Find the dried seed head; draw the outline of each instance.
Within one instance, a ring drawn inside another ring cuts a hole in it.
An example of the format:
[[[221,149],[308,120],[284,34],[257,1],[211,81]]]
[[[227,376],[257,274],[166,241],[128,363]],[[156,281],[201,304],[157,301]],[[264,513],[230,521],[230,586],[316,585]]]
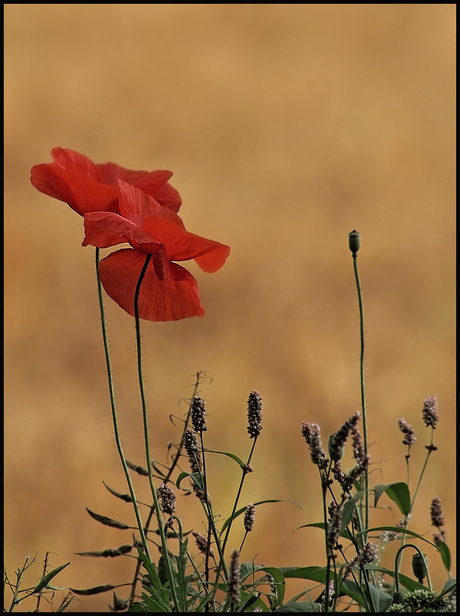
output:
[[[158,489],[157,493],[161,500],[160,506],[162,511],[166,514],[170,516],[174,515],[175,509],[175,504],[176,498],[174,493],[170,486],[166,484],[162,483]]]
[[[344,569],[344,579],[349,576],[354,568],[359,562],[359,558],[357,555],[353,560],[347,563]]]
[[[359,560],[361,568],[366,564],[371,562],[377,558],[378,550],[378,544],[374,543],[366,543],[361,554]]]
[[[208,549],[208,542],[206,537],[194,531],[192,533],[195,538],[197,547],[202,553],[206,554]],[[213,552],[212,548],[209,549],[209,553],[212,557],[213,553]]]
[[[444,542],[445,540],[444,531],[441,531],[441,533],[433,533],[433,539],[436,546],[438,546],[439,542]]]
[[[352,440],[353,444],[353,455],[357,462],[363,464],[365,463],[365,459],[366,455],[364,449],[362,436],[356,425],[353,425],[351,429]]]
[[[250,438],[257,438],[260,434],[263,428],[261,424],[262,418],[263,416],[261,411],[263,407],[262,403],[262,399],[258,391],[254,390],[249,394],[248,400],[247,407],[248,428],[247,428]]]
[[[230,610],[235,611],[239,604],[240,600],[240,574],[239,555],[239,551],[236,549],[232,551],[229,568],[228,591],[228,597],[230,604]]]
[[[330,436],[329,441],[329,454],[332,460],[336,462],[342,459],[344,447],[350,433],[351,432],[356,429],[357,423],[360,417],[359,410],[354,415],[347,420],[337,432]]]
[[[247,532],[248,532],[252,531],[254,527],[255,515],[255,507],[251,502],[247,507],[244,514],[244,527],[246,531]]]
[[[191,412],[191,421],[195,432],[200,433],[207,430],[206,424],[205,411],[205,402],[201,396],[194,396],[192,401]]]
[[[330,606],[331,608],[332,601],[335,595],[334,580],[330,580],[328,588],[326,593],[325,591],[324,593],[321,604],[319,608],[319,611],[326,611],[326,601],[329,608]]]
[[[192,430],[187,429],[184,434],[184,447],[189,458],[189,462],[191,467],[192,472],[201,472],[201,454],[199,448],[198,442],[195,435]]]
[[[311,424],[310,441],[309,445],[310,449],[311,457],[312,462],[316,465],[322,470],[326,468],[329,461],[324,452],[320,436],[320,427],[316,424]]]
[[[414,432],[409,424],[402,418],[397,420],[399,428],[404,435],[403,444],[407,445],[410,447],[415,443],[416,439]]]
[[[302,422],[302,427],[301,429],[302,435],[309,446],[310,446],[311,440],[311,430],[309,424],[305,422]]]
[[[342,459],[344,451],[344,444],[341,440],[339,432],[330,435],[328,443],[328,451],[329,455],[333,462],[338,462]]]
[[[445,522],[441,503],[441,499],[439,497],[435,497],[432,501],[430,509],[431,519],[431,524],[436,527],[439,528],[445,524]]]
[[[110,611],[119,611],[126,610],[128,606],[128,601],[120,598],[116,596],[116,594],[114,591],[113,596],[113,606],[109,606]]]
[[[427,427],[431,426],[434,430],[439,420],[439,417],[437,411],[437,400],[434,396],[425,400],[422,412],[423,419]]]
[[[330,552],[336,546],[340,533],[341,524],[342,518],[342,507],[333,501],[331,501],[328,508],[329,518],[327,529],[327,538],[328,548]]]

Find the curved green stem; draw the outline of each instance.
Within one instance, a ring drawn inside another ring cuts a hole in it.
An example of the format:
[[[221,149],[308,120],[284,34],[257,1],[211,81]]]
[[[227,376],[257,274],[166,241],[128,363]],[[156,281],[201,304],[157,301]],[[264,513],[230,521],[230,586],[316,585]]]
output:
[[[151,560],[147,542],[136,497],[126,461],[123,451],[120,436],[116,408],[115,397],[107,333],[107,327],[103,299],[102,286],[99,274],[99,248],[96,248],[96,267],[98,291],[101,319],[103,340],[105,355],[112,415],[116,444],[119,455],[126,478],[136,517],[138,527],[145,554]]]
[[[425,567],[428,586],[429,590],[432,591],[432,587],[431,580],[429,573],[428,565],[426,557],[422,552],[419,547],[412,543],[408,543],[400,547],[397,552],[395,558],[395,591],[398,592],[399,590],[399,571],[402,554],[403,550],[407,548],[412,548],[417,551],[423,560]]]
[[[141,343],[139,309],[139,301],[140,287],[152,255],[147,254],[135,291],[134,302],[135,323],[136,331],[137,353],[139,384],[141,397],[144,432],[144,438],[147,468],[150,486],[161,539],[162,548],[173,601],[176,613],[180,611],[176,593],[170,558],[167,546],[166,537],[162,519],[161,511],[157,494],[153,481],[152,466],[150,455],[150,448],[147,411],[142,368]]]

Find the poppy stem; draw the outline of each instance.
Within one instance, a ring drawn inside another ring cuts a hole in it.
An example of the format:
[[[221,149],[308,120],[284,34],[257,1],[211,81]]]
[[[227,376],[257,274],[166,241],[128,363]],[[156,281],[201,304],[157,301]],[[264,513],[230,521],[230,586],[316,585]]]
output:
[[[146,258],[137,283],[134,298],[134,310],[136,333],[139,384],[141,396],[146,457],[149,481],[155,509],[162,546],[162,553],[166,567],[171,592],[176,612],[180,612],[174,581],[170,559],[170,555],[167,547],[166,536],[164,528],[158,496],[153,482],[152,465],[150,455],[150,446],[148,426],[148,420],[142,368],[141,343],[140,331],[139,302],[140,288],[152,255],[147,253]]]
[[[352,251],[353,265],[357,289],[358,297],[360,321],[360,343],[361,347],[360,360],[360,374],[361,398],[363,429],[364,452],[367,457],[368,453],[368,443],[367,416],[365,396],[364,359],[364,321],[363,302],[361,286],[358,270],[357,260],[360,243],[360,235],[357,231],[353,231],[349,234],[350,250]],[[367,542],[367,530],[369,527],[369,471],[367,467],[364,476],[364,493],[363,497],[365,505],[364,530],[363,541],[365,545]]]
[[[118,425],[112,372],[107,333],[107,327],[103,299],[102,286],[99,274],[99,248],[96,248],[96,268],[98,291],[101,319],[103,340],[105,355],[112,415],[116,444],[129,489],[144,550],[147,557],[151,560],[147,542],[134,489],[122,447]]]

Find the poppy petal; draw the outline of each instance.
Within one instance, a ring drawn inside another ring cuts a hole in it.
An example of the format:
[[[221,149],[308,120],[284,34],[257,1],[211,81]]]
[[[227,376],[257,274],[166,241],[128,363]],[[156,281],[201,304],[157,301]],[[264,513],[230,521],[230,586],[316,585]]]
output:
[[[182,201],[177,190],[172,187],[167,181],[172,176],[172,172],[166,171],[154,171],[145,176],[139,181],[135,183],[135,186],[155,199],[160,205],[169,209],[177,214],[181,206]]]
[[[210,273],[216,272],[223,266],[230,252],[230,248],[227,246],[215,241],[206,239],[186,231],[169,221],[157,216],[150,216],[144,221],[143,229],[147,231],[159,241],[165,244],[169,260],[172,261],[181,261],[195,259],[197,263],[203,271]]]
[[[176,264],[170,264],[170,276],[164,281],[159,279],[152,264],[149,264],[141,285],[139,297],[139,314],[140,318],[152,321],[173,321],[194,316],[203,316],[205,312],[200,302],[197,282],[189,272]],[[139,278],[146,259],[146,255],[138,251],[130,249],[120,249],[101,260],[99,264],[99,272],[101,281],[108,295],[122,308],[134,317],[134,296]]]
[[[129,183],[130,184],[137,184],[143,178],[150,173],[146,171],[139,171],[128,169],[114,163],[108,162],[109,163],[97,164],[98,169],[101,175],[101,181],[110,185],[117,186],[117,181],[120,179]],[[170,172],[165,172],[170,174],[165,181],[173,174]]]
[[[65,202],[75,211],[81,215],[96,211],[118,211],[118,200],[119,192],[117,188],[103,184],[78,172],[70,171],[61,167],[56,163],[35,165],[31,171],[31,182],[40,192]]]
[[[55,147],[51,152],[53,160],[61,167],[65,169],[80,173],[85,176],[93,179],[97,181],[101,181],[101,174],[96,164],[84,155],[72,150],[59,147]]]
[[[152,215],[166,219],[170,221],[180,228],[184,228],[183,223],[179,216],[169,209],[162,206],[154,199],[141,190],[123,181],[118,180],[120,199],[120,211],[123,216],[142,227],[145,219]]]
[[[101,248],[106,248],[121,243],[128,242],[136,249],[142,252],[155,254],[160,251],[166,253],[163,244],[158,242],[148,233],[134,223],[123,217],[117,214],[109,212],[93,212],[85,215],[84,220],[86,236],[83,242],[83,247],[89,244]]]

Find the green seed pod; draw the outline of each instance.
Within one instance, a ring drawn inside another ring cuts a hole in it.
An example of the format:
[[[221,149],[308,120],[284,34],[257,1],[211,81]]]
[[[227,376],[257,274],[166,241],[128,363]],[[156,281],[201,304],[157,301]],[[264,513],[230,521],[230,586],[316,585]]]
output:
[[[166,566],[165,559],[163,555],[161,555],[158,561],[158,575],[161,583],[164,584],[168,581],[167,567]]]
[[[331,458],[333,462],[337,462],[342,459],[344,452],[344,447],[337,443],[337,434],[333,434],[329,436],[328,447],[328,451]]]
[[[356,255],[360,248],[361,242],[361,240],[360,233],[355,230],[353,230],[353,231],[349,233],[349,245],[350,251],[354,254],[352,255]]]
[[[426,559],[426,555],[421,556],[418,552],[412,556],[412,568],[414,576],[415,576],[420,584],[422,584],[427,572],[426,569],[424,558]]]

